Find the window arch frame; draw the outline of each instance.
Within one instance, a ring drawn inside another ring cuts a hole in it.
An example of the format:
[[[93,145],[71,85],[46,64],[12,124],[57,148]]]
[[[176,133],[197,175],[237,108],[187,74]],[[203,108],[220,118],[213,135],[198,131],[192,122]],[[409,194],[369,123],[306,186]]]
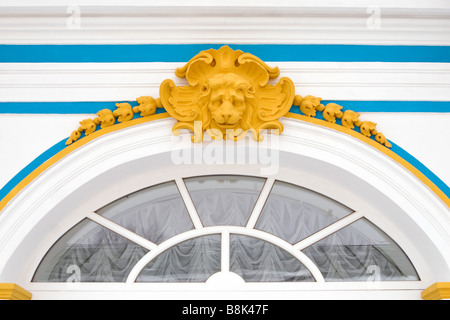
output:
[[[408,242],[407,238],[393,226],[390,220],[387,216],[380,215],[379,212],[374,212],[374,208],[364,202],[364,200],[357,198],[352,198],[352,193],[344,190],[338,194],[329,186],[323,188],[324,185],[315,181],[312,176],[305,175],[305,172],[300,172],[301,179],[299,180],[293,178],[292,173],[297,171],[287,166],[282,168],[282,173],[277,177],[281,180],[293,183],[293,180],[302,181],[296,184],[326,195],[353,208],[358,207],[368,207],[368,214],[372,217],[370,220],[383,229],[390,236],[395,235],[393,238],[407,254],[413,262],[420,276],[426,283],[416,283],[414,284],[410,283],[402,288],[413,288],[411,289],[425,288],[432,277],[432,273],[428,270],[425,261],[420,259],[419,250],[415,250],[414,245]],[[65,220],[60,222],[57,227],[54,228],[55,234],[52,235],[47,235],[40,244],[41,248],[45,247],[45,243],[49,244],[54,242],[56,233],[61,235],[62,233],[68,230],[68,226],[74,225],[75,221],[81,221],[80,217],[84,214],[80,213],[83,205],[95,208],[92,212],[99,208],[99,203],[96,204],[95,201],[90,201],[89,203],[85,203],[81,206],[76,208],[73,212],[65,216]],[[143,187],[135,184],[135,185],[128,190],[121,190],[118,194],[117,190],[110,190],[102,193],[103,199],[102,201],[104,205],[112,200],[116,199],[131,191],[135,191]],[[211,169],[209,174],[217,174],[234,172],[235,173],[244,172],[248,173],[247,168],[240,166],[223,166],[223,167]],[[41,257],[39,259],[35,258],[30,264],[27,275],[24,279],[28,279],[30,282],[30,271],[37,266],[36,262],[41,260],[43,252],[45,253],[48,247],[45,249],[37,250],[36,255]],[[94,143],[83,148],[85,152],[93,151],[98,145]],[[172,139],[166,135],[162,137],[159,137],[159,143],[166,143]],[[333,132],[319,132],[325,135],[329,134],[332,136],[338,135],[340,139],[350,139]],[[386,288],[391,288],[397,284],[393,283],[387,286],[375,286],[376,290],[382,290]],[[114,174],[115,178],[126,177],[127,173],[123,172],[120,174]],[[116,138],[114,134],[110,136],[106,136],[104,140],[108,140],[112,141]],[[34,286],[34,284],[30,284],[30,288],[35,287],[37,291],[44,290],[43,287]],[[170,127],[171,123],[170,121],[161,121],[165,123],[161,127]],[[101,179],[102,175],[108,172],[107,170],[100,174],[94,175],[97,179]],[[287,126],[287,133],[291,129],[295,129],[296,125]],[[66,164],[62,163],[55,166],[58,170]],[[311,126],[307,124],[300,124],[301,129],[306,129],[302,126]],[[286,146],[290,146],[293,141],[288,140]],[[186,167],[181,166],[177,169],[185,170],[186,173]],[[158,157],[158,152],[154,152],[152,156]],[[198,173],[193,172],[192,176],[198,175]],[[347,200],[348,200],[354,203],[349,205]],[[366,284],[366,288],[371,288],[371,286]],[[75,190],[71,190],[71,194],[73,194]],[[165,180],[168,181],[173,178],[169,178]],[[296,154],[301,156],[301,152]],[[297,172],[297,179],[299,175],[299,172]],[[333,286],[333,288],[340,287],[338,286]],[[295,157],[296,152],[293,152],[294,156]],[[313,131],[318,128],[314,127]],[[121,135],[125,134],[121,131]],[[308,138],[304,138],[306,142]],[[325,129],[321,128],[318,131]],[[128,138],[124,139],[130,141]],[[174,173],[172,174],[177,174],[180,172]]]
[[[157,184],[138,191],[144,191],[163,184],[173,183],[179,193],[180,198],[183,202],[193,225],[193,229],[179,233],[158,244],[152,242],[128,229],[105,217],[97,211],[88,213],[83,221],[89,220],[103,227],[140,246],[148,251],[134,266],[126,277],[125,283],[130,284],[136,283],[139,276],[150,262],[166,251],[186,241],[209,235],[221,235],[221,273],[230,273],[230,234],[252,237],[269,243],[287,252],[297,259],[310,273],[316,283],[327,283],[317,264],[302,251],[362,219],[367,219],[363,213],[354,211],[348,207],[349,212],[342,217],[294,243],[290,243],[278,236],[257,228],[257,223],[260,218],[277,182],[284,182],[271,177],[265,178],[264,183],[259,193],[256,201],[245,226],[227,225],[204,226],[202,219],[195,205],[191,194],[185,182],[185,178],[178,177],[174,180]],[[193,178],[214,178],[229,177],[258,178],[253,176],[243,175],[201,175]],[[420,277],[416,280],[382,280],[391,282],[400,281],[420,281]],[[129,194],[105,206],[111,205],[131,195]],[[324,199],[328,198],[311,190],[307,190]],[[356,279],[341,282],[358,282]],[[290,185],[304,189],[300,186],[289,183]],[[47,283],[40,280],[36,281],[32,282]],[[60,242],[59,238],[54,245]],[[406,259],[410,258],[405,254]],[[336,204],[344,206],[337,202]],[[411,267],[415,269],[412,263]],[[270,282],[273,284],[278,282]]]

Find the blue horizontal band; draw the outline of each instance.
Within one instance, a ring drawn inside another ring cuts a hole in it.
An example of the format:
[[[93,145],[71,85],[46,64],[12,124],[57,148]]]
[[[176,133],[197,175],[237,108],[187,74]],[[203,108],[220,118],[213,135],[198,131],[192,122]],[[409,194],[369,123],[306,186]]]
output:
[[[105,102],[6,102],[0,103],[0,114],[94,114],[103,109],[116,110],[116,102],[127,102],[133,106],[137,105],[137,101],[118,101],[110,102]],[[328,101],[321,101],[324,105],[332,102],[343,106],[345,110],[353,110],[357,112],[419,112],[424,113],[428,112],[433,113],[450,113],[450,101],[435,102],[431,101],[353,101],[332,100]],[[160,108],[158,112],[162,111]]]
[[[137,101],[108,101],[106,102],[4,102],[0,103],[0,114],[94,114],[103,109],[108,109],[113,110],[117,109],[116,103],[127,102],[132,106],[137,106]]]
[[[322,104],[335,103],[343,106],[345,110],[352,110],[358,112],[395,112],[428,113],[450,113],[450,101],[348,101],[338,100],[336,101],[322,101]]]
[[[218,49],[224,44],[142,44],[140,45],[0,45],[0,63],[88,63],[127,62],[185,62],[189,60],[201,51],[213,48]],[[323,62],[327,61],[340,62],[415,62],[450,63],[450,46],[392,46],[370,45],[308,45],[296,44],[286,45],[266,44],[244,45],[234,44],[229,46],[235,50],[239,49],[253,54],[265,61],[316,61]]]

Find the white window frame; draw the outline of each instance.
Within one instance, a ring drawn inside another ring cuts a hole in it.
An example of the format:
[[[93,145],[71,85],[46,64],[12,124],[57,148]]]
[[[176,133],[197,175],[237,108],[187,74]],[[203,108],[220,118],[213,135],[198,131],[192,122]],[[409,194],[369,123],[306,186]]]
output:
[[[189,147],[173,140],[170,129],[174,120],[166,119],[130,128],[104,136],[82,147],[56,164],[29,186],[5,208],[0,219],[0,280],[20,283],[37,298],[141,298],[186,297],[187,290],[190,298],[208,298],[211,291],[219,297],[248,298],[248,293],[253,292],[255,298],[266,298],[281,290],[280,298],[360,298],[362,293],[367,298],[420,298],[420,292],[440,276],[449,272],[450,262],[444,253],[449,252],[450,234],[443,226],[448,225],[448,211],[425,186],[400,166],[363,143],[343,134],[324,128],[288,119],[283,120],[285,128],[279,149],[284,159],[277,174],[269,178],[295,184],[318,192],[347,205],[357,212],[350,220],[357,217],[361,213],[390,236],[406,253],[419,273],[421,281],[362,283],[282,283],[276,288],[271,284],[247,284],[233,293],[203,284],[82,284],[31,283],[31,279],[38,265],[49,248],[70,228],[106,204],[148,186],[189,176],[228,174],[258,176],[258,168],[244,165],[228,165],[194,166],[190,165],[168,166],[165,160],[172,150]],[[310,237],[295,245],[299,249],[315,239]],[[248,225],[254,224],[260,203],[258,203]],[[332,232],[337,225],[319,231],[323,234]],[[333,168],[336,176],[324,174],[327,168]],[[135,239],[150,248],[155,248],[152,243]],[[141,170],[150,164],[152,170]],[[113,183],[120,180],[120,189]],[[337,223],[351,222],[343,219]],[[86,194],[92,195],[86,200]]]
[[[308,237],[293,245],[276,236],[260,230],[255,229],[256,224],[270,195],[270,193],[276,180],[270,177],[266,179],[253,210],[245,227],[233,226],[224,226],[204,227],[183,178],[177,178],[175,181],[181,196],[185,204],[195,229],[177,235],[169,239],[158,245],[134,233],[129,230],[94,212],[90,213],[85,217],[104,227],[145,248],[149,251],[135,266],[127,277],[126,283],[130,284],[135,283],[138,276],[151,261],[167,250],[185,241],[203,236],[215,234],[220,234],[222,239],[221,262],[221,272],[230,272],[230,234],[243,235],[256,238],[263,240],[283,249],[299,260],[311,273],[316,282],[322,283],[326,281],[317,266],[301,251],[307,247],[346,227],[365,216],[359,212],[354,212]]]

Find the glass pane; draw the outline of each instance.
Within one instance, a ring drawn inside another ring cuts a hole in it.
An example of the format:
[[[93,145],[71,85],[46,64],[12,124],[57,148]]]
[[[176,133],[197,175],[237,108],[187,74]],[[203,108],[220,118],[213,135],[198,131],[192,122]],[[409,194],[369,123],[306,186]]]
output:
[[[230,251],[230,271],[239,275],[247,282],[314,282],[315,280],[307,268],[296,258],[291,254],[280,248],[270,243],[253,237],[237,235],[230,235],[231,246]]]
[[[245,226],[255,205],[259,195],[265,182],[264,178],[258,178],[242,176],[206,176],[186,179],[184,180],[204,226],[230,225],[237,226]]]
[[[137,278],[136,282],[204,282],[214,274],[221,271],[221,235],[210,235],[197,238],[183,242],[173,247],[161,254],[148,264]]]
[[[386,281],[419,280],[418,276],[413,266],[408,258],[399,246],[383,232],[365,218],[360,220],[307,248],[303,251],[309,258],[313,260],[321,271],[326,281]]]
[[[292,244],[296,243],[353,212],[352,210],[329,198],[315,192],[287,183],[276,181],[255,228],[275,235],[287,241]]]
[[[159,244],[172,237],[179,234],[193,229],[194,227],[177,187],[174,181],[158,185],[139,191],[114,202],[98,211],[99,214],[122,226],[154,243]]]
[[[33,279],[34,282],[125,282],[134,265],[147,253],[147,250],[111,231],[87,219],[85,219],[60,238],[57,242],[48,252],[39,266]]]

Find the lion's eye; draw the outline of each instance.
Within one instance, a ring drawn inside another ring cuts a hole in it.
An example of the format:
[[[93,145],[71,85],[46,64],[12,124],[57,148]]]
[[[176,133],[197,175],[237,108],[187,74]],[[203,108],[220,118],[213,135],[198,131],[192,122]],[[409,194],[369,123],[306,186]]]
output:
[[[209,86],[206,84],[205,84],[201,86],[200,91],[202,94],[205,94],[209,92]]]
[[[248,90],[248,93],[253,94],[256,92],[254,87],[253,86],[249,86],[247,90]]]
[[[211,99],[211,103],[214,105],[218,106],[222,104],[223,102],[222,103],[222,98],[217,98],[212,100]]]

